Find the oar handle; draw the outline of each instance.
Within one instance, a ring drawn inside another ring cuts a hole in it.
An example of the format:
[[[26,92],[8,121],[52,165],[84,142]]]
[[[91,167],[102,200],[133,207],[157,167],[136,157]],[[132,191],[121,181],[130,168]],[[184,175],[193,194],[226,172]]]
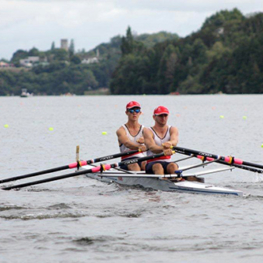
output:
[[[154,159],[160,157],[165,156],[165,155],[163,152],[158,154],[143,157],[139,158],[137,158],[129,160],[123,161],[117,164],[119,165],[123,164],[127,165],[135,163],[142,162],[148,160]],[[176,151],[172,151],[173,155],[175,152]]]

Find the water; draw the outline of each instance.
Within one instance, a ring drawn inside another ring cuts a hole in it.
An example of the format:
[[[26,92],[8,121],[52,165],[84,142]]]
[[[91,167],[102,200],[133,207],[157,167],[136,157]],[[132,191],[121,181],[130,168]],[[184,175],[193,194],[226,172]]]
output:
[[[263,233],[262,224],[263,212],[262,203],[263,199],[262,180],[257,174],[237,169],[232,172],[219,173],[206,176],[206,182],[240,189],[251,195],[245,198],[226,196],[213,196],[160,192],[127,187],[104,183],[81,176],[12,191],[1,191],[0,208],[0,262],[149,262],[263,262]],[[215,95],[211,96],[131,96],[85,97],[36,97],[28,98],[10,97],[0,97],[0,179],[65,165],[75,161],[75,147],[80,144],[80,157],[85,160],[116,153],[118,149],[115,130],[126,121],[125,106],[129,100],[136,100],[141,103],[143,111],[140,122],[147,126],[153,125],[152,114],[154,108],[159,105],[167,106],[171,112],[169,123],[178,127],[180,140],[179,146],[224,155],[233,155],[246,161],[263,163],[262,104],[263,95],[240,96]],[[38,177],[16,182],[32,181],[46,177]],[[105,130],[108,135],[101,135]]]

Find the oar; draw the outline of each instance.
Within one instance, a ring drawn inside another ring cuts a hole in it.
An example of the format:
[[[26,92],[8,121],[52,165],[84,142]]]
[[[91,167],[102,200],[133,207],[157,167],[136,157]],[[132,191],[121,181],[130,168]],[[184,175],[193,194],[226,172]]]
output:
[[[164,153],[160,153],[155,155],[142,157],[143,158],[138,158],[130,160],[123,161],[118,163],[101,165],[90,169],[67,174],[45,179],[40,180],[32,182],[25,183],[17,185],[5,187],[1,188],[4,190],[8,190],[17,188],[21,188],[25,187],[44,183],[63,179],[80,175],[88,173],[94,173],[111,169],[111,168],[115,168],[122,164],[126,164],[127,165],[135,163],[138,163],[139,161],[143,161],[152,159],[164,156]]]
[[[181,170],[176,170],[175,173],[180,175],[181,174],[185,171],[196,168],[205,166],[206,165],[210,164],[217,161],[218,160],[213,159],[213,160],[206,162],[205,162],[201,164],[194,165],[184,168],[179,169]]]
[[[62,166],[45,170],[40,171],[32,173],[4,179],[0,180],[0,183],[4,183],[13,181],[26,178],[32,177],[45,174],[59,171],[69,169],[76,168],[80,166],[84,166],[90,164],[98,162],[100,162],[116,158],[132,154],[138,153],[138,150],[133,150],[127,152],[119,153],[98,158],[85,161],[81,161],[69,164],[69,165]]]
[[[207,153],[200,151],[190,149],[174,146],[173,145],[172,149],[177,152],[182,154],[189,155],[194,155],[199,159],[211,161],[216,160],[216,162],[227,165],[233,166],[238,168],[247,170],[259,173],[263,173],[263,171],[258,169],[252,168],[253,167],[259,168],[263,169],[263,165],[253,163],[244,161],[231,156],[225,157],[213,154]]]
[[[249,171],[263,174],[263,170],[257,169],[255,168],[242,165],[232,164],[232,165],[223,161],[217,160],[216,162],[226,165],[232,166],[237,168]]]

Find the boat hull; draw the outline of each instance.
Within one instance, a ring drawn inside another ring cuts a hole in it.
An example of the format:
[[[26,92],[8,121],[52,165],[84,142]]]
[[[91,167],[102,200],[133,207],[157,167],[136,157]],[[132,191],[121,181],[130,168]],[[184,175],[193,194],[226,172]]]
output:
[[[160,178],[133,177],[126,177],[121,174],[109,174],[106,172],[102,173],[90,173],[86,174],[87,177],[99,180],[105,182],[114,182],[122,185],[135,186],[139,186],[145,188],[157,190],[173,192],[196,193],[201,194],[230,195],[243,196],[244,194],[242,191],[234,189],[222,187],[215,186],[211,184],[185,180],[177,182],[173,182],[169,180],[164,180]],[[103,177],[103,175],[107,175],[110,177]]]

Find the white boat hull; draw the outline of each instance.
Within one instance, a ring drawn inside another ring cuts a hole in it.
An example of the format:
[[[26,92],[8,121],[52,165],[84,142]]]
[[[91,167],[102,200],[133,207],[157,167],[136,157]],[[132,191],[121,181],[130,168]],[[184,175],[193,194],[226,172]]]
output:
[[[211,184],[204,183],[192,181],[188,181],[186,180],[177,182],[173,182],[169,180],[165,180],[160,178],[146,178],[152,175],[144,175],[146,177],[139,177],[142,176],[141,172],[136,178],[136,173],[132,173],[132,177],[125,177],[130,175],[129,174],[116,172],[115,175],[111,170],[110,174],[106,172],[100,173],[90,173],[86,174],[87,177],[99,180],[105,182],[115,182],[122,185],[135,186],[139,186],[150,189],[165,191],[183,192],[192,193],[211,194],[230,195],[243,196],[244,194],[242,191],[234,189],[222,187],[218,187]],[[107,175],[107,178],[102,176]],[[84,167],[83,167],[85,169],[89,169]]]

